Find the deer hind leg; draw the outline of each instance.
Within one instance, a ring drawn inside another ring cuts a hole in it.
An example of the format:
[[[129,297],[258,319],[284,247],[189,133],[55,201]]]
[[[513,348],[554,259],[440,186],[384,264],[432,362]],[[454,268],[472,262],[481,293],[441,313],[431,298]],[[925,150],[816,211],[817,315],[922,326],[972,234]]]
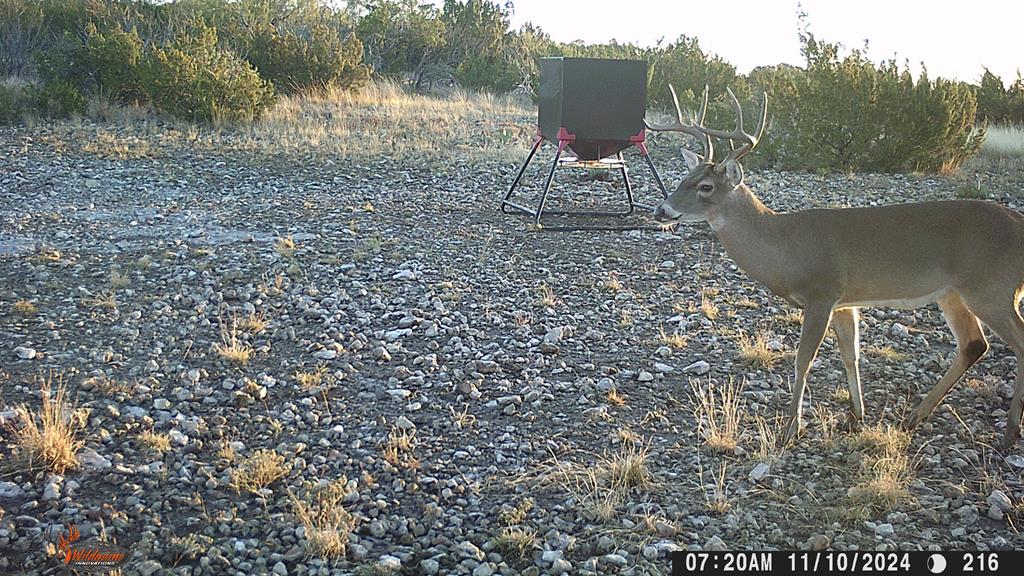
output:
[[[783,443],[787,444],[794,440],[800,431],[802,410],[802,401],[808,373],[831,320],[832,312],[832,302],[825,305],[805,305],[804,316],[795,364],[795,378],[793,386],[791,403],[788,416],[788,422],[782,438]]]
[[[1005,293],[998,296],[982,295],[967,301],[969,307],[986,325],[1009,345],[1014,352],[1017,363],[1015,385],[1007,418],[1007,422],[1002,443],[1003,447],[1008,447],[1014,444],[1020,436],[1021,419],[1024,408],[1024,321],[1016,307],[1021,295],[1015,291],[1009,298]]]
[[[910,431],[926,420],[946,395],[961,378],[969,367],[977,362],[988,351],[988,345],[977,316],[968,307],[959,294],[952,293],[938,300],[939,306],[957,342],[956,355],[946,373],[931,390],[907,419],[906,426]]]
[[[846,372],[851,405],[850,424],[856,427],[864,418],[864,408],[859,368],[859,314],[857,308],[846,308],[833,311],[832,326],[835,332]]]

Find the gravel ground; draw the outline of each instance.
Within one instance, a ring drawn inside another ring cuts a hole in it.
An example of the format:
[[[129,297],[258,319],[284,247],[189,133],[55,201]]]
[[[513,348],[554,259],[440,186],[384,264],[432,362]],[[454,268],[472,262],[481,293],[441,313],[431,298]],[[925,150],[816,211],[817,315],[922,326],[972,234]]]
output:
[[[997,451],[1013,379],[1014,359],[1000,340],[901,451],[910,471],[892,501],[864,503],[855,488],[870,482],[874,450],[863,434],[842,429],[844,372],[833,342],[827,339],[812,372],[805,433],[786,451],[760,450],[759,417],[773,426],[789,400],[788,380],[800,325],[789,308],[737,270],[704,225],[661,230],[535,232],[525,220],[494,209],[516,167],[461,160],[425,166],[371,160],[338,162],[154,144],[143,157],[96,153],[50,126],[0,131],[0,412],[4,417],[0,457],[13,461],[14,406],[39,406],[39,377],[63,378],[84,422],[79,466],[62,474],[9,470],[0,480],[0,572],[46,574],[61,570],[51,552],[59,530],[73,522],[87,539],[99,535],[132,549],[129,574],[667,574],[674,549],[1021,549],[1023,444]],[[867,427],[885,434],[941,375],[952,351],[951,336],[934,306],[913,311],[869,310],[861,317]],[[755,172],[747,180],[769,206],[781,210],[953,197],[958,184],[942,177]],[[294,501],[312,501],[316,482],[341,486],[339,507],[351,515],[352,530],[343,557],[318,553]],[[726,387],[741,384],[739,446],[723,452],[704,445],[693,388]],[[553,203],[618,200],[620,184],[565,172]],[[238,470],[263,449],[282,459],[285,476],[255,490],[238,489]],[[771,368],[742,360],[739,342],[758,335],[777,361]],[[1024,210],[1006,183],[1021,175],[979,173],[999,201]],[[227,342],[252,350],[247,364],[231,363],[217,351]],[[654,198],[644,165],[632,164],[641,197]],[[677,158],[657,156],[666,181],[678,182]],[[16,314],[17,301],[31,301],[35,314]],[[167,449],[146,442],[147,432],[170,441]]]

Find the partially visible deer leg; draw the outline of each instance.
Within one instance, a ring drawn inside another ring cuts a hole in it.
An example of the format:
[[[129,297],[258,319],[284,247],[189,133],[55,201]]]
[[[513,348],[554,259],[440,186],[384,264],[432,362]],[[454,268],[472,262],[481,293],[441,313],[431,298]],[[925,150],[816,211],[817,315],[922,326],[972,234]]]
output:
[[[853,427],[857,427],[864,418],[864,407],[859,369],[859,314],[857,308],[846,308],[833,311],[832,326],[836,335],[847,377],[851,406],[850,416],[848,423]]]
[[[808,373],[828,327],[832,316],[832,302],[825,304],[807,305],[804,309],[804,317],[795,365],[795,379],[793,384],[792,397],[788,417],[788,422],[782,440],[785,445],[796,439],[800,430],[802,413],[802,401]]]
[[[988,351],[988,345],[977,316],[967,307],[960,295],[953,293],[939,300],[938,304],[955,337],[957,345],[956,356],[945,374],[907,419],[906,426],[911,431],[927,419],[944,397],[961,378],[968,368],[977,362]]]
[[[1015,386],[1010,405],[1002,444],[1004,448],[1011,446],[1016,442],[1020,435],[1021,420],[1024,409],[1024,321],[1017,309],[1017,295],[1015,291],[1012,295],[991,293],[965,296],[966,303],[974,313],[1013,349],[1017,361]]]

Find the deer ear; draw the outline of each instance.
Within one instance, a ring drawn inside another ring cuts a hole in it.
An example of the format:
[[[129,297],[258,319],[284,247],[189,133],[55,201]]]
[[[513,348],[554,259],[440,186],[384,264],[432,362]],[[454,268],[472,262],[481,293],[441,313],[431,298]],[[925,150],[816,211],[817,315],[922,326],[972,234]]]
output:
[[[724,162],[724,173],[728,182],[732,188],[739,186],[743,181],[744,176],[742,166],[735,160],[731,159]]]
[[[681,148],[680,150],[689,170],[691,171],[695,169],[702,161],[701,157],[697,154],[685,148]]]

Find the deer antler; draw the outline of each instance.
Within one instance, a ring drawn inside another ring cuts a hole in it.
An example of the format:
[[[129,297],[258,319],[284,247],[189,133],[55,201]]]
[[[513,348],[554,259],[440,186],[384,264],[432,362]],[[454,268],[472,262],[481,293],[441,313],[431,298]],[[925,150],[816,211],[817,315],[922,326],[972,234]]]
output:
[[[726,158],[717,165],[722,166],[730,160],[738,160],[754,149],[757,145],[763,133],[767,115],[767,94],[762,92],[762,107],[760,119],[755,134],[750,134],[744,131],[742,110],[738,100],[731,89],[727,88],[727,93],[730,98],[736,117],[736,125],[732,131],[720,131],[698,126],[697,128],[708,136],[728,139],[731,145],[738,141],[743,142],[738,149],[734,147]]]
[[[690,135],[701,141],[704,149],[703,159],[707,162],[713,161],[713,146],[709,134],[702,126],[706,112],[708,100],[708,88],[705,84],[700,109],[696,118],[691,118],[689,123],[684,122],[683,115],[673,86],[669,84],[670,90],[676,113],[676,121],[670,124],[658,125],[650,124],[645,119],[645,124],[648,129],[654,131],[669,131],[682,132]]]

